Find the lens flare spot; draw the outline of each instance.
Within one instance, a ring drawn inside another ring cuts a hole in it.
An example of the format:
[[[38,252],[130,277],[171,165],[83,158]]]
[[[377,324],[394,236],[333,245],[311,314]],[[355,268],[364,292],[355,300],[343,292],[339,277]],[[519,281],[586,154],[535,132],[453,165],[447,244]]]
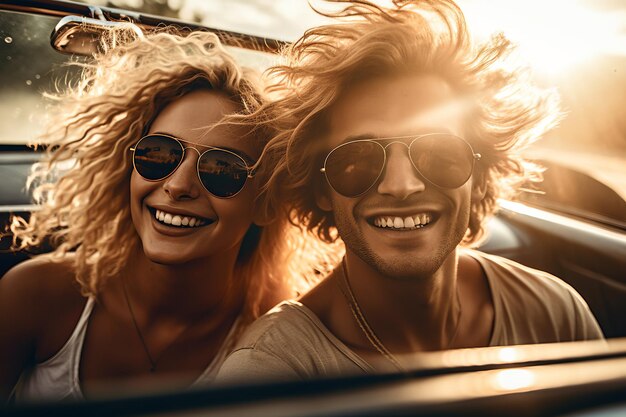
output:
[[[514,348],[508,347],[504,348],[502,348],[498,353],[498,357],[500,361],[507,362],[512,362],[516,361],[519,357],[518,351]]]
[[[535,382],[535,377],[532,371],[520,369],[510,369],[508,370],[503,370],[496,373],[492,382],[494,389],[502,391],[510,391],[524,389],[531,387]]]

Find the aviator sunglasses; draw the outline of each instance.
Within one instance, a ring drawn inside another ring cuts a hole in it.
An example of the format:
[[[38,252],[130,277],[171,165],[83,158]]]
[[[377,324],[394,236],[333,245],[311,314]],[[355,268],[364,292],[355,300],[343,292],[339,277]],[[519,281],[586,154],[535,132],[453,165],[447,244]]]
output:
[[[418,136],[405,136],[370,139],[362,139],[346,142],[332,149],[326,157],[323,166],[320,171],[324,173],[328,183],[336,192],[346,197],[357,197],[365,193],[378,181],[385,167],[387,157],[386,148],[395,143],[401,143],[407,147],[408,155],[414,168],[424,179],[438,187],[451,189],[460,187],[468,181],[472,174],[475,161],[480,160],[481,155],[474,152],[469,143],[457,136],[445,133],[432,133]],[[383,146],[380,142],[392,141]],[[404,140],[414,138],[408,143]]]
[[[220,198],[229,198],[238,194],[243,188],[247,179],[253,177],[254,173],[243,157],[229,150],[205,145],[196,144],[195,145],[210,148],[201,153],[195,148],[183,145],[183,141],[172,136],[161,134],[151,134],[141,138],[134,147],[129,148],[133,153],[133,165],[138,174],[148,181],[160,181],[172,175],[183,161],[186,150],[190,148],[196,150],[199,154],[197,162],[197,172],[201,183],[206,190],[213,195]]]

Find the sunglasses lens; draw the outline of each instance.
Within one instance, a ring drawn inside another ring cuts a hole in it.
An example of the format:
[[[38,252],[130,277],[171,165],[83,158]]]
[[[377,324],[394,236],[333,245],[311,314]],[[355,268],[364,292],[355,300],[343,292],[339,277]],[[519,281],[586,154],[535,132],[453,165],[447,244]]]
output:
[[[135,147],[134,156],[134,165],[137,172],[146,179],[151,180],[159,180],[164,178],[171,174],[179,165],[183,155],[183,149],[181,144],[173,138],[157,135],[151,135],[142,138]]]
[[[328,156],[325,163],[325,171],[327,179],[329,183],[335,191],[347,197],[355,197],[367,191],[376,181],[380,174],[384,164],[385,158],[384,149],[378,144],[374,142],[363,141],[361,142],[357,141],[339,147],[333,150]]]
[[[434,134],[421,137],[414,142],[410,148],[410,156],[418,171],[429,181],[438,186],[445,188],[456,188],[462,186],[470,177],[472,173],[474,160],[472,150],[468,144],[460,138],[452,135],[442,134]]]
[[[248,172],[245,161],[242,158],[235,154],[220,150],[212,150],[203,153],[198,163],[199,175],[202,183],[209,192],[218,197],[230,197],[238,193],[244,186],[248,176]]]

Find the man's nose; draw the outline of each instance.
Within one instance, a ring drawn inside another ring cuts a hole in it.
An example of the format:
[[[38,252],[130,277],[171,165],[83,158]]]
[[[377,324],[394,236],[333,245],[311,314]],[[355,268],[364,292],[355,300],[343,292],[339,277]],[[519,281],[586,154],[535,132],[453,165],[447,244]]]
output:
[[[425,188],[425,184],[423,179],[419,175],[415,169],[409,157],[406,145],[402,143],[395,143],[389,145],[386,149],[387,156],[386,165],[377,189],[380,194],[385,194],[390,195],[400,200],[404,200],[413,193],[422,192]]]
[[[202,190],[202,186],[199,181],[197,170],[198,152],[191,148],[187,148],[183,160],[174,173],[164,180],[163,187],[166,193],[174,200],[186,200],[198,198]]]

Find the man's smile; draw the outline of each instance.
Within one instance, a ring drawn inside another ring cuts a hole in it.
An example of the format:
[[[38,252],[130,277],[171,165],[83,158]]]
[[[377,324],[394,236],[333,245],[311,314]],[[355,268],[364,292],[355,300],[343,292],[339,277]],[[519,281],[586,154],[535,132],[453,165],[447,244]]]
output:
[[[403,217],[388,215],[379,215],[368,221],[370,223],[379,228],[387,228],[399,230],[409,230],[422,228],[428,225],[432,219],[431,215],[427,213],[421,213]]]

